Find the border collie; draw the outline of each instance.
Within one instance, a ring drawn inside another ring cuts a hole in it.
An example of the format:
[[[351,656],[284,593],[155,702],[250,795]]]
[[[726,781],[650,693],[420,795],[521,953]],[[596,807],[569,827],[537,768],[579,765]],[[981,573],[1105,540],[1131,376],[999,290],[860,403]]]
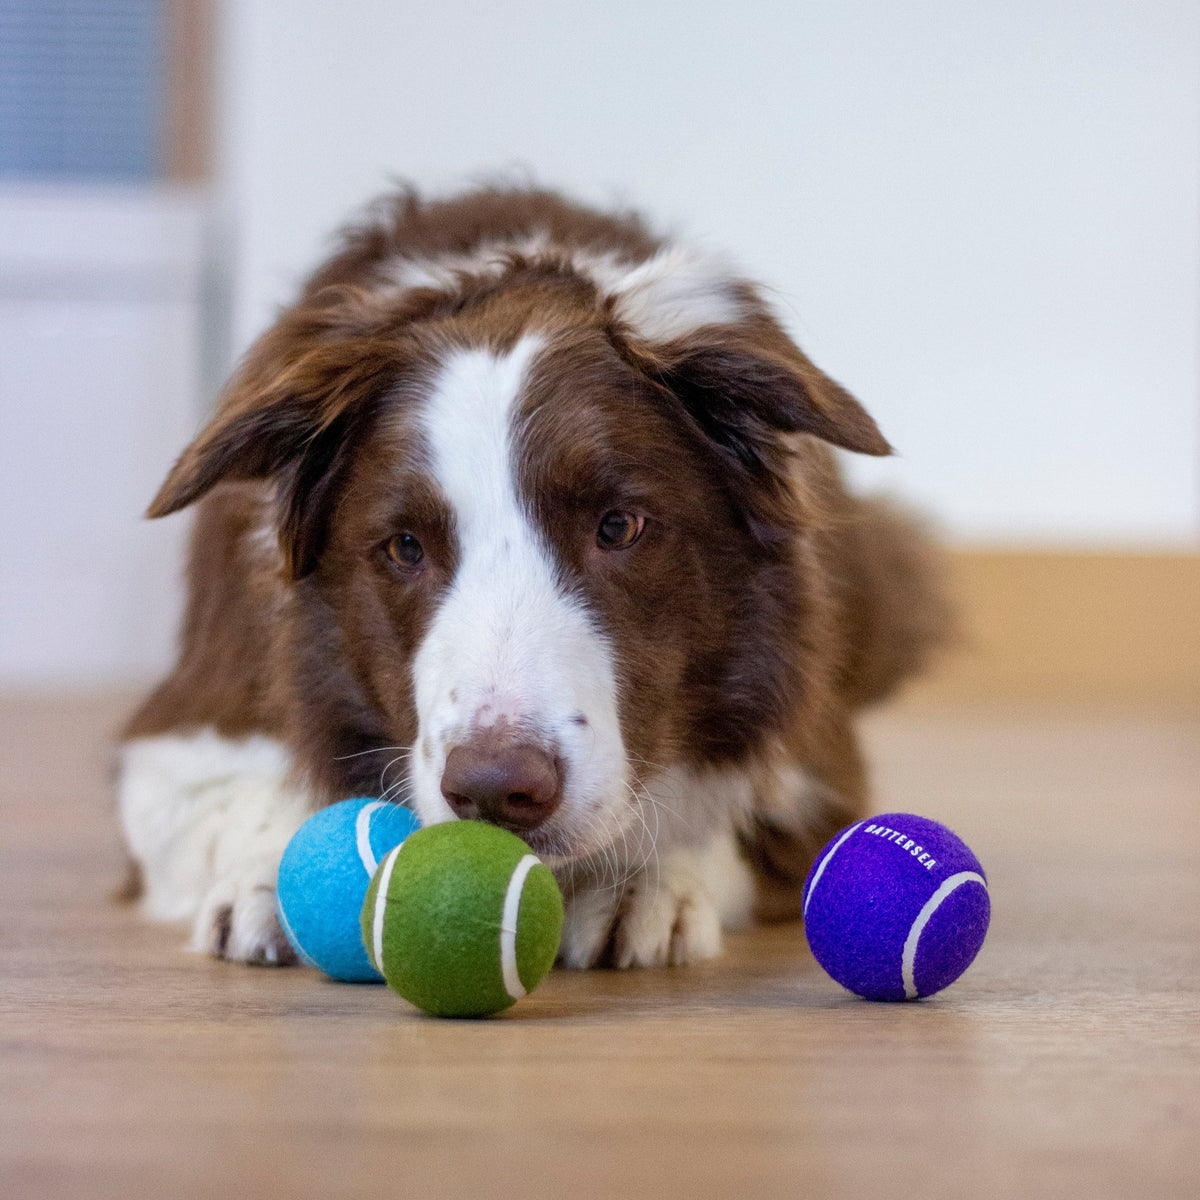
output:
[[[847,493],[830,447],[879,456],[890,448],[869,414],[792,343],[756,287],[722,259],[654,236],[637,216],[600,214],[539,190],[488,188],[432,204],[409,192],[386,198],[354,229],[240,364],[213,418],[175,464],[148,512],[158,518],[196,503],[187,610],[177,666],[128,723],[121,752],[120,814],[147,915],[192,922],[194,947],[234,961],[282,963],[293,959],[274,912],[277,863],[292,832],[317,807],[354,795],[383,795],[413,806],[424,823],[475,817],[515,830],[557,872],[568,903],[561,959],[568,966],[677,964],[718,954],[723,928],[797,916],[810,858],[867,800],[853,716],[922,665],[946,621],[935,557],[916,525],[884,504]]]

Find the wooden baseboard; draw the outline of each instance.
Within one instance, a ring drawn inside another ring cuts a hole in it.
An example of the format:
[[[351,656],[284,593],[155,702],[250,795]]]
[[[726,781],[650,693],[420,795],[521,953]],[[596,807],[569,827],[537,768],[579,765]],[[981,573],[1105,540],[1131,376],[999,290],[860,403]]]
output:
[[[1084,703],[1152,703],[1200,709],[1200,552],[1140,554],[958,550],[952,554],[952,582],[963,624],[960,643],[927,678],[912,686],[909,696],[914,702],[1037,701]]]
[[[176,183],[193,184],[206,182],[212,174],[214,153],[214,67],[218,13],[215,0],[167,0],[164,10],[165,38],[166,111],[162,136],[163,176]]]

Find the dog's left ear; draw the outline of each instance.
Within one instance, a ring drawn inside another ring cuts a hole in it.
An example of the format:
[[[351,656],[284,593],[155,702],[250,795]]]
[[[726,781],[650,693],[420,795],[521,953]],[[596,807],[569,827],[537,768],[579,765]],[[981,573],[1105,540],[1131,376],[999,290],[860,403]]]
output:
[[[870,416],[847,390],[817,368],[787,335],[759,294],[726,260],[674,246],[608,283],[605,300],[613,321],[613,339],[638,368],[677,397],[696,424],[727,460],[753,472],[779,469],[780,434],[807,434],[850,451],[879,456],[891,454],[891,448]]]
[[[791,469],[797,435],[807,435],[850,451],[878,456],[890,455],[892,449],[869,414],[847,390],[817,368],[794,344],[748,283],[708,278],[702,288],[675,289],[667,321],[647,324],[644,318],[664,311],[652,305],[648,287],[638,295],[642,328],[631,319],[636,309],[618,294],[611,310],[617,321],[610,336],[629,362],[659,387],[666,402],[677,406],[724,465],[727,483],[757,535],[770,541],[793,526],[797,516]],[[688,328],[688,317],[699,320]]]
[[[871,416],[846,389],[820,370],[799,349],[767,313],[754,313],[740,323],[704,326],[665,344],[638,347],[634,352],[643,370],[677,396],[693,419],[712,441],[749,467],[780,434],[807,434],[844,449],[874,456],[887,456],[893,451]]]

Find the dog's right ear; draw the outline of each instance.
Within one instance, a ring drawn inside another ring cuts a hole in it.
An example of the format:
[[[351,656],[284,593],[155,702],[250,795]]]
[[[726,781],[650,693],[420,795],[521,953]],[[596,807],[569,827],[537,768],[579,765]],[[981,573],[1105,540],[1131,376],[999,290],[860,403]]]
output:
[[[371,398],[381,395],[402,370],[396,327],[390,322],[351,319],[355,313],[366,318],[365,307],[342,295],[338,304],[294,308],[256,342],[228,385],[215,416],[175,463],[146,513],[151,518],[165,516],[192,504],[220,482],[273,478],[280,484],[280,540],[293,577],[310,570],[321,545],[320,518],[330,505],[350,439],[367,412]]]

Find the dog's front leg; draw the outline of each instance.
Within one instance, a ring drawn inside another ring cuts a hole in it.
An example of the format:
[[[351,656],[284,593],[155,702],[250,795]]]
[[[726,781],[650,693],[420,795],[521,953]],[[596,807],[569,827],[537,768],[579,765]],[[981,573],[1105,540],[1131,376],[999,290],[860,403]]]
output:
[[[313,809],[308,796],[290,782],[290,755],[277,741],[257,735],[241,739],[223,738],[211,730],[136,739],[123,746],[119,809],[128,846],[139,867],[143,885],[142,905],[151,919],[191,921],[191,948],[233,961],[282,965],[296,960],[277,918],[275,891],[279,862],[289,838]]]

